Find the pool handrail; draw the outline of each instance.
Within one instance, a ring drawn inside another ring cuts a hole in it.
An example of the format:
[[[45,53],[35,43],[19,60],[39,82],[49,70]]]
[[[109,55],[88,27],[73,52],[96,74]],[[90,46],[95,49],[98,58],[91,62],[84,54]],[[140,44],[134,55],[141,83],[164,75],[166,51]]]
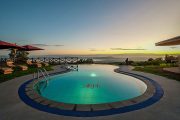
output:
[[[45,79],[46,84],[48,84],[48,82],[50,79],[50,78],[49,74],[48,74],[46,69],[44,68],[42,69],[38,69],[37,72],[37,76],[36,78],[36,74],[34,71],[33,78],[33,79],[37,79],[37,81],[35,81],[34,85],[39,82],[43,80],[39,78],[42,77]],[[41,77],[40,75],[41,72]]]

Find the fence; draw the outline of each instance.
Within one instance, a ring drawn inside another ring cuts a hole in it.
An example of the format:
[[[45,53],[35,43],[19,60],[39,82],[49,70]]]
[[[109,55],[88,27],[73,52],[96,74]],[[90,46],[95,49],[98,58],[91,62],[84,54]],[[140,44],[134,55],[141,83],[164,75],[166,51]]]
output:
[[[31,62],[45,62],[51,64],[66,64],[66,63],[70,64],[74,64],[78,63],[78,59],[79,61],[78,57],[61,57],[57,58],[51,57],[52,58],[48,57],[44,57],[40,58],[30,58],[28,59],[33,61]],[[0,58],[0,62],[5,62],[9,59],[6,58]]]

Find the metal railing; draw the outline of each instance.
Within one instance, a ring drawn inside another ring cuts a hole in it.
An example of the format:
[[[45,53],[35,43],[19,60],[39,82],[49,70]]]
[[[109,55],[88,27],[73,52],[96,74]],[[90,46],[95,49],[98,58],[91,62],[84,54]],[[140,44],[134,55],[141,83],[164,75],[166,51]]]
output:
[[[50,79],[50,77],[48,73],[45,68],[41,69],[38,69],[36,74],[34,71],[33,78],[33,79],[37,79],[37,80],[34,84],[34,85],[38,82],[40,82],[40,80],[43,81],[47,82],[45,83],[48,84],[48,82]],[[43,76],[44,80],[39,78],[42,78]]]
[[[31,60],[33,62],[45,62],[51,64],[62,64],[66,63],[73,64],[77,63],[79,59],[78,57],[38,57],[36,58],[28,58],[28,60]],[[1,57],[0,58],[0,62],[5,62],[10,58]]]
[[[66,69],[70,71],[78,71],[78,64],[70,64],[66,63],[63,65],[61,65],[61,67]]]
[[[66,63],[70,64],[74,64],[78,63],[78,57],[56,57],[58,58],[49,57],[51,58],[47,57],[44,57],[40,58],[30,58],[28,59],[33,61],[31,62],[45,62],[51,64],[66,64]]]

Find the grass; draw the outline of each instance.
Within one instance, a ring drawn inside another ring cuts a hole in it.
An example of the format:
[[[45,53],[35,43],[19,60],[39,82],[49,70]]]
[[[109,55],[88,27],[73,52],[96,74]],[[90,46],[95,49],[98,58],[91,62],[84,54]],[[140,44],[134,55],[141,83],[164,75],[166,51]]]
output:
[[[173,73],[164,71],[163,70],[164,67],[160,66],[134,66],[136,67],[132,70],[146,72],[146,73],[150,73],[165,77],[179,81],[180,81],[180,75],[178,74]]]
[[[31,74],[35,72],[37,72],[37,68],[33,67],[29,67],[27,71],[21,71],[15,68],[13,73],[11,74],[6,75],[0,74],[0,83],[4,82],[8,80],[10,80],[14,78],[26,75]],[[53,70],[51,65],[46,67],[41,67],[44,68],[48,71]]]

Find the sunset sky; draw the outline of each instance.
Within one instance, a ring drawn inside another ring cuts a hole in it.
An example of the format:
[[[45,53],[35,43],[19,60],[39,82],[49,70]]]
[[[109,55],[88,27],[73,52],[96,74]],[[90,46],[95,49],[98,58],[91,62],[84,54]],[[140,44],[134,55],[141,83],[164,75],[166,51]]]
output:
[[[175,53],[180,54],[180,46],[158,47],[154,45],[157,42],[168,39],[173,37],[180,36],[180,0],[0,0],[0,40],[16,43],[22,45],[30,44],[46,49],[43,51],[34,52],[34,54],[40,54],[44,55],[49,54],[111,54],[134,53],[157,53],[155,54]],[[1,51],[1,55],[5,53]]]

